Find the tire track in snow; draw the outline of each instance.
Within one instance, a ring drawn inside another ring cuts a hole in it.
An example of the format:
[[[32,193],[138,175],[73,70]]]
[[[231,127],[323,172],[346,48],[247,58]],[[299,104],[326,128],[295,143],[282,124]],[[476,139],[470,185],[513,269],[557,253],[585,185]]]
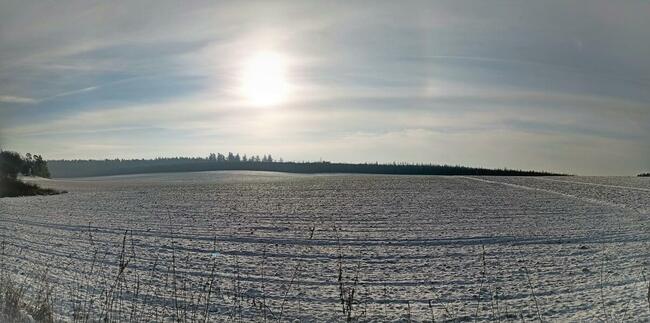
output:
[[[642,188],[638,187],[624,186],[608,184],[590,183],[586,182],[572,181],[564,180],[560,180],[548,178],[535,177],[535,179],[540,180],[550,181],[557,182],[575,184],[606,187],[625,189],[638,190],[638,191],[649,192],[650,194],[650,189]]]
[[[644,214],[643,212],[637,209],[631,208],[626,205],[624,205],[596,199],[583,197],[575,195],[569,194],[547,189],[533,187],[517,184],[503,182],[490,180],[479,178],[467,176],[459,176],[459,177],[471,180],[493,184],[498,184],[511,187],[528,190],[548,193],[557,195],[578,200],[586,202],[605,206],[618,208],[634,212],[640,214]]]

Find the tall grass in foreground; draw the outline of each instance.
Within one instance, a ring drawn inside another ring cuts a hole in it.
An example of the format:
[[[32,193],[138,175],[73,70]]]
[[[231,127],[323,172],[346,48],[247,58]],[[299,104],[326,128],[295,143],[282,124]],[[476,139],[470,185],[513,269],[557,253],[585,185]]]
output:
[[[301,261],[286,269],[291,278],[281,289],[282,300],[274,302],[267,297],[265,277],[266,252],[259,268],[261,279],[261,294],[250,295],[242,291],[239,259],[235,257],[235,272],[230,281],[217,275],[220,264],[215,256],[205,264],[206,275],[196,284],[177,269],[177,263],[184,261],[177,253],[174,231],[170,229],[171,260],[161,260],[158,255],[149,263],[141,263],[142,259],[136,252],[136,243],[131,231],[125,230],[120,241],[119,254],[115,257],[106,252],[102,253],[89,230],[87,237],[93,261],[83,274],[97,279],[90,281],[79,278],[72,292],[65,292],[63,287],[55,285],[56,279],[45,269],[34,277],[22,276],[8,270],[7,251],[5,240],[0,247],[0,322],[105,322],[212,322],[217,321],[240,322],[246,321],[267,322],[287,322],[287,304],[298,292],[295,283],[303,273],[304,267]],[[529,308],[525,311],[509,308],[503,301],[499,287],[495,286],[490,276],[491,267],[486,258],[488,252],[483,245],[479,255],[480,271],[476,278],[479,287],[476,295],[468,297],[474,301],[464,309],[441,301],[439,297],[427,298],[423,295],[420,301],[428,305],[425,318],[420,314],[418,319],[431,322],[471,322],[476,321],[515,322],[532,321],[543,322],[547,320],[541,310],[535,282],[526,266],[521,267],[528,288]],[[336,275],[337,295],[332,296],[339,301],[338,321],[353,322],[372,320],[366,304],[368,297],[361,292],[363,274],[360,263],[346,264],[340,241],[340,229],[333,227],[338,242],[336,268],[330,268]],[[625,321],[635,319],[626,310],[614,316],[605,301],[601,267],[601,304],[590,304],[603,311],[599,318],[604,321]],[[402,313],[389,312],[398,315],[403,322],[415,321],[411,301],[407,300]],[[647,305],[650,314],[650,283],[642,271],[643,288],[647,290]],[[98,270],[99,266],[111,262],[115,271],[107,273]],[[316,227],[309,227],[305,240],[312,240],[316,232]],[[308,253],[313,246],[307,244],[302,251]],[[162,287],[155,285],[154,281],[165,281]],[[216,238],[212,254],[217,255]],[[299,301],[294,311],[300,312]],[[72,311],[61,310],[67,306]]]
[[[54,322],[54,310],[52,300],[52,295],[53,287],[49,282],[47,270],[43,270],[36,278],[32,284],[17,279],[4,268],[4,264],[6,264],[6,244],[4,240],[0,245],[0,279],[0,322]],[[26,293],[31,290],[29,297]]]

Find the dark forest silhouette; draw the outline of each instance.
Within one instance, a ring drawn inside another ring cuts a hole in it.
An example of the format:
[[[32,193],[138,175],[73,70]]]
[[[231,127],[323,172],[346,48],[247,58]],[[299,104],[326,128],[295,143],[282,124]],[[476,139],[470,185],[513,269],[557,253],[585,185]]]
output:
[[[25,176],[35,176],[49,178],[50,176],[49,170],[46,162],[41,155],[27,153],[23,158],[19,153],[11,151],[4,151],[0,150],[0,177],[3,179],[16,179],[18,174],[21,174]]]
[[[642,173],[637,176],[641,177],[650,177],[650,172],[646,173]]]
[[[19,153],[10,151],[0,151],[0,197],[9,197],[35,195],[48,195],[61,193],[57,191],[49,189],[45,189],[33,184],[25,183],[18,179],[19,174],[26,176],[35,176],[49,178],[50,174],[48,169],[47,162],[39,155],[34,155],[27,153],[23,158]]]
[[[257,156],[249,156],[231,153],[226,154],[212,153],[207,158],[195,157],[182,157],[147,159],[117,159],[95,160],[50,160],[48,164],[53,177],[83,177],[117,175],[145,173],[181,172],[198,171],[233,170],[268,171],[299,173],[352,173],[375,174],[424,175],[484,175],[507,176],[537,176],[564,175],[541,171],[530,171],[506,169],[491,169],[459,166],[424,164],[394,163],[390,164],[372,163],[353,164],[349,163],[334,163],[325,161],[313,162],[286,162],[281,159],[275,160],[271,155]]]

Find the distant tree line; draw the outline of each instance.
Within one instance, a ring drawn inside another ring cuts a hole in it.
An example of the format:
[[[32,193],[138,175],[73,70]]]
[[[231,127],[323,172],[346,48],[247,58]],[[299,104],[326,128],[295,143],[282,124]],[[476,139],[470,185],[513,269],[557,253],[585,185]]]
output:
[[[642,173],[637,176],[641,177],[650,177],[650,172],[648,173]]]
[[[27,176],[36,176],[48,178],[51,176],[46,162],[41,155],[27,153],[23,158],[19,153],[11,151],[4,151],[0,150],[0,177],[7,179],[16,179],[18,174],[21,174]]]
[[[252,155],[249,157],[245,154],[241,156],[239,153],[234,154],[230,152],[226,155],[219,153],[210,153],[207,159],[212,162],[245,162],[243,163],[250,162],[274,162],[274,158],[270,155],[265,155],[261,158],[257,155]],[[282,159],[279,160],[282,162]]]
[[[218,153],[212,153],[205,157],[181,157],[146,159],[116,159],[94,160],[50,160],[48,164],[53,177],[86,177],[146,173],[182,172],[197,171],[232,170],[269,171],[297,173],[353,173],[376,174],[429,175],[484,175],[507,176],[538,176],[563,175],[547,172],[504,169],[492,169],[458,166],[427,164],[392,163],[363,163],[359,164],[343,163],[333,163],[325,161],[315,162],[286,162],[281,159],[274,159],[270,154],[261,156],[257,155],[248,156],[235,153],[222,154]]]

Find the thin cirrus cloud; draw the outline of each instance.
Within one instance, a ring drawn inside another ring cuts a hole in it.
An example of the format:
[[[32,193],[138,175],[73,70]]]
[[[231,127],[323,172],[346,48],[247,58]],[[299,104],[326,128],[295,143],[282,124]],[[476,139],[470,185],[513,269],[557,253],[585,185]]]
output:
[[[650,135],[650,43],[646,13],[650,5],[639,1],[622,7],[605,1],[523,3],[462,1],[345,3],[247,2],[193,3],[135,1],[123,4],[80,2],[27,3],[11,0],[0,5],[0,144],[10,149],[39,152],[49,158],[150,157],[179,154],[201,156],[213,151],[239,151],[243,153],[270,153],[294,160],[324,159],[346,161],[399,161],[462,164],[492,167],[537,168],[583,174],[631,174],[650,168],[650,148],[645,142]],[[241,72],[247,60],[258,52],[278,52],[287,63],[287,78],[291,85],[285,101],[272,108],[258,108],[240,94]]]
[[[27,104],[33,104],[38,102],[38,100],[32,98],[22,97],[10,96],[6,95],[2,95],[1,97],[0,95],[0,102],[6,103]]]

